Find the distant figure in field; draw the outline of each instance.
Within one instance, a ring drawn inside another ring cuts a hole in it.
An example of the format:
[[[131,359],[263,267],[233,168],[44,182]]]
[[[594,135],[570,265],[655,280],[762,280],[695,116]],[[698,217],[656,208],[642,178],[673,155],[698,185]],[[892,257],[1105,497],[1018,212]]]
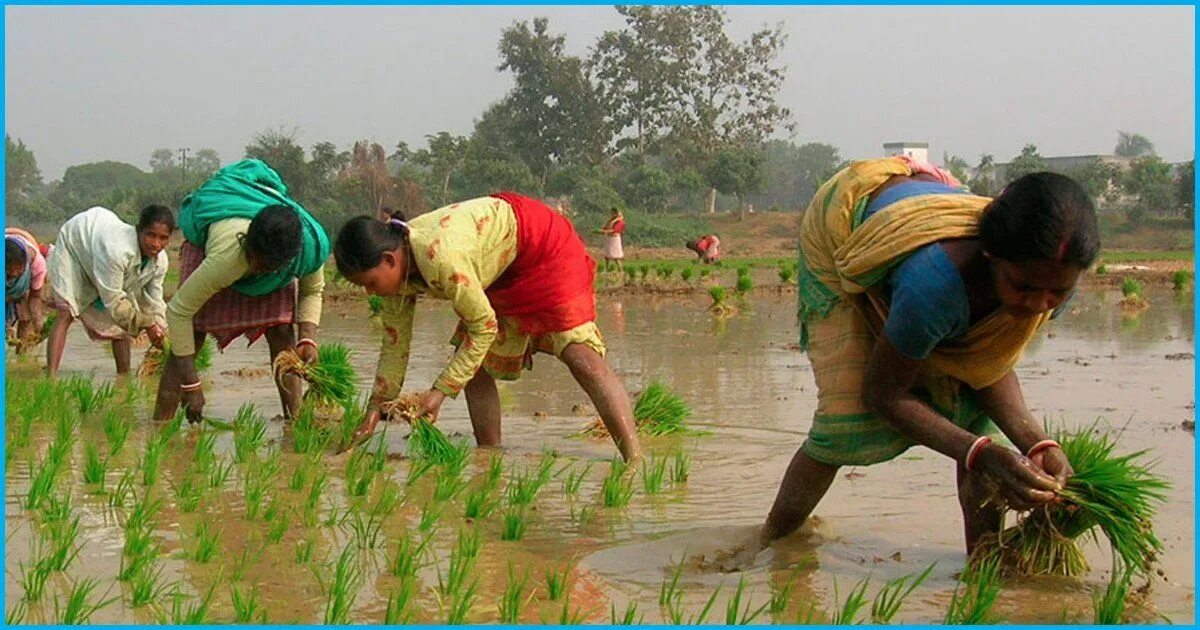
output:
[[[611,217],[598,232],[606,236],[604,254],[605,261],[604,268],[608,272],[611,263],[615,264],[617,271],[622,271],[623,251],[622,236],[625,229],[625,220],[619,208],[614,207],[610,209]]]
[[[695,252],[703,263],[710,264],[717,262],[720,258],[720,240],[716,234],[708,234],[686,243],[687,248]]]

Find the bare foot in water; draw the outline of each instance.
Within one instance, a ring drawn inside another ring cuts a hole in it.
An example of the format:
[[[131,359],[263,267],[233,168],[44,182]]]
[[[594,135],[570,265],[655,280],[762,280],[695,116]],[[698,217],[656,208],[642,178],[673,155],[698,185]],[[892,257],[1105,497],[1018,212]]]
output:
[[[768,545],[761,541],[761,528],[756,527],[733,541],[730,545],[724,546],[707,554],[700,554],[692,557],[689,562],[697,571],[713,573],[730,573],[744,571],[757,566],[765,565],[773,555]]]

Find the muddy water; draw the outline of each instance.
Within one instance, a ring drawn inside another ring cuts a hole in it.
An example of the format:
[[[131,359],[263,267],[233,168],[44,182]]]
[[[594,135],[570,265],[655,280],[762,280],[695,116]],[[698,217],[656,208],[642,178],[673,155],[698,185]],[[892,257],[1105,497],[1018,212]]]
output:
[[[649,450],[663,453],[683,447],[694,462],[687,484],[650,497],[638,489],[627,509],[603,508],[597,496],[614,449],[609,442],[572,437],[593,417],[589,402],[557,361],[543,354],[520,383],[502,385],[506,465],[511,468],[535,467],[544,447],[560,454],[559,468],[595,461],[577,499],[567,500],[557,478],[541,491],[524,541],[501,542],[499,510],[476,524],[485,543],[476,568],[481,591],[469,620],[495,621],[497,598],[507,582],[507,565],[527,566],[537,590],[523,620],[558,623],[563,603],[546,601],[543,571],[573,562],[571,604],[592,621],[609,622],[610,601],[620,611],[632,600],[648,622],[661,620],[658,591],[676,563],[687,558],[680,580],[689,617],[697,614],[717,585],[724,585],[709,621],[724,619],[725,601],[743,576],[755,608],[799,566],[784,622],[813,603],[820,609],[834,606],[834,584],[843,595],[853,583],[870,575],[869,597],[883,581],[936,566],[898,615],[898,621],[940,622],[963,563],[961,524],[950,461],[924,448],[915,448],[894,462],[867,468],[845,468],[803,532],[776,544],[743,573],[725,574],[707,567],[749,538],[769,507],[779,478],[809,425],[815,400],[808,360],[795,349],[794,297],[759,297],[738,316],[718,324],[704,310],[706,296],[675,298],[601,298],[598,314],[614,366],[632,392],[653,378],[663,378],[694,407],[693,423],[712,435],[648,440]],[[1031,348],[1018,371],[1034,414],[1070,428],[1100,423],[1122,429],[1121,449],[1151,449],[1174,486],[1156,524],[1167,550],[1151,599],[1153,612],[1180,624],[1194,620],[1194,435],[1180,426],[1194,418],[1193,303],[1179,303],[1167,292],[1149,295],[1153,306],[1134,321],[1121,318],[1115,292],[1094,291],[1078,296],[1071,312]],[[272,423],[269,435],[284,448],[284,466],[273,494],[294,513],[282,543],[267,543],[263,519],[245,522],[240,468],[199,510],[221,528],[222,554],[203,566],[178,557],[189,545],[199,514],[180,514],[169,487],[189,467],[195,432],[181,437],[155,491],[165,499],[157,530],[168,581],[181,580],[187,593],[203,593],[217,580],[212,617],[233,619],[228,583],[258,584],[261,603],[272,622],[321,622],[325,601],[321,576],[350,538],[344,527],[302,523],[303,495],[283,487],[302,456],[293,455],[280,423]],[[151,622],[149,610],[128,608],[128,587],[115,582],[123,541],[119,515],[84,487],[77,471],[72,474],[76,512],[82,515],[82,554],[68,574],[96,577],[124,600],[97,613],[95,621]],[[1091,544],[1086,550],[1093,569],[1084,580],[1039,579],[1005,583],[997,609],[1012,622],[1090,620],[1091,592],[1107,581],[1108,552]],[[252,399],[273,416],[279,408],[270,377],[245,370],[266,366],[266,348],[229,348],[208,375],[208,415],[231,418],[240,404]],[[403,506],[385,522],[388,547],[363,553],[363,580],[352,618],[379,623],[397,581],[384,570],[398,533],[415,529],[431,489],[427,479],[414,485]],[[30,559],[31,523],[19,502],[28,488],[27,453],[14,457],[6,478],[7,606],[21,598],[17,564]],[[426,387],[447,359],[454,315],[443,304],[427,303],[418,317],[409,387]],[[377,330],[359,305],[326,313],[322,338],[343,341],[355,350],[362,389],[370,383]],[[433,539],[436,561],[421,571],[417,621],[443,622],[433,590],[463,520],[461,495],[445,511]],[[112,370],[107,351],[74,330],[68,346],[70,368],[108,376]],[[348,503],[342,477],[347,456],[329,456],[324,463],[331,477],[320,512],[322,522]],[[439,425],[451,434],[471,435],[465,400],[445,404]],[[53,620],[52,593],[65,593],[68,581],[55,575],[41,605],[31,606],[28,620]],[[145,438],[139,431],[110,469],[109,486],[135,462]],[[409,464],[398,457],[388,465],[389,482],[403,487]],[[404,453],[406,429],[394,426],[386,437],[392,453]],[[313,540],[313,563],[297,565],[294,550],[298,543]],[[54,428],[38,426],[33,444],[43,451]],[[85,439],[104,440],[97,421],[83,428]],[[482,472],[491,453],[478,450],[472,472]],[[231,437],[218,435],[218,451],[232,452]],[[76,445],[76,467],[82,462],[82,446]],[[10,365],[10,378],[24,370]]]

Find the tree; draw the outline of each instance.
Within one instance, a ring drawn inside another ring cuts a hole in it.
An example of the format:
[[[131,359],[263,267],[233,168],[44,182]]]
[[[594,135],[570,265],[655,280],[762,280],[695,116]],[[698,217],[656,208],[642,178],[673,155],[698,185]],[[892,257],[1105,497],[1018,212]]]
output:
[[[450,202],[450,183],[451,177],[461,166],[466,159],[467,138],[460,136],[456,136],[444,131],[434,135],[427,135],[428,148],[419,150],[411,156],[412,162],[430,169],[432,180],[440,184],[440,190],[435,202],[440,205]]]
[[[206,148],[198,150],[195,155],[188,160],[187,167],[189,175],[194,174],[199,179],[206,179],[210,177],[221,167],[221,163],[218,153],[212,149]]]
[[[114,209],[132,197],[136,191],[151,184],[148,174],[130,164],[114,161],[104,161],[67,167],[61,182],[51,195],[51,201],[61,208],[73,213],[90,206],[99,204]],[[160,203],[166,199],[167,194],[159,199]]]
[[[1156,154],[1153,143],[1147,138],[1139,134],[1118,131],[1118,141],[1113,151],[1115,155],[1123,157],[1134,158],[1146,156],[1152,156]]]
[[[1135,159],[1131,164],[1130,168],[1122,178],[1121,186],[1125,193],[1136,199],[1128,211],[1130,224],[1138,225],[1148,212],[1163,212],[1172,206],[1173,197],[1178,198],[1173,187],[1174,183],[1171,176],[1171,167],[1156,156],[1146,156]]]
[[[255,135],[251,143],[245,147],[245,157],[262,160],[279,174],[291,197],[303,204],[307,202],[307,186],[310,179],[303,149],[296,140],[297,129],[290,132],[280,130],[266,130]]]
[[[1105,163],[1097,158],[1087,164],[1064,173],[1080,184],[1092,198],[1098,201],[1106,197],[1110,190],[1112,183],[1117,177],[1117,172],[1114,166]]]
[[[1194,159],[1185,163],[1180,166],[1176,186],[1176,194],[1178,206],[1189,221],[1194,219],[1195,192],[1194,169]]]
[[[667,171],[658,166],[646,163],[639,159],[630,158],[622,161],[616,175],[616,190],[625,201],[642,212],[661,212],[666,208],[672,189],[672,177]]]
[[[943,167],[962,183],[967,184],[970,178],[970,165],[966,160],[958,156],[952,156],[944,151],[943,160]]]
[[[995,173],[995,164],[994,157],[990,154],[985,153],[981,155],[979,165],[976,167],[974,175],[970,180],[968,187],[974,194],[982,196],[993,196],[998,192],[996,184]]]
[[[168,148],[158,148],[152,152],[149,164],[152,173],[160,173],[175,170],[178,166],[175,160],[175,152]]]
[[[1006,170],[1006,184],[1011,182],[1023,176],[1031,173],[1045,171],[1046,167],[1044,162],[1035,144],[1026,144],[1019,155],[1011,161]]]
[[[33,152],[19,139],[14,143],[11,137],[6,133],[6,156],[5,161],[6,179],[6,206],[10,211],[19,212],[30,198],[39,192],[42,186],[42,178]]]
[[[718,152],[705,174],[709,183],[720,193],[737,197],[739,210],[744,209],[744,199],[746,195],[757,190],[762,184],[761,161],[761,154],[758,150],[726,148]]]
[[[397,181],[389,174],[387,153],[380,144],[364,141],[355,142],[350,154],[350,159],[343,171],[341,178],[350,206],[361,212],[378,215],[383,207],[394,206],[398,198]]]
[[[759,206],[791,209],[807,207],[817,188],[840,168],[842,161],[838,149],[831,145],[813,142],[797,146],[793,142],[775,139],[767,142],[762,152],[762,173],[763,179],[762,192],[748,198]]]

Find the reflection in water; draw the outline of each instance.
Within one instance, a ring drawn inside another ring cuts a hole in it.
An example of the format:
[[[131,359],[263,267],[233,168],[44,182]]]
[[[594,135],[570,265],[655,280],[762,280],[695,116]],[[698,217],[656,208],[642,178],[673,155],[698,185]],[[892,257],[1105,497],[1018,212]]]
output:
[[[720,321],[707,314],[708,296],[599,298],[598,311],[611,362],[631,393],[660,377],[690,402],[694,423],[713,432],[710,436],[648,439],[647,448],[662,453],[684,447],[694,463],[689,483],[650,497],[639,490],[627,510],[605,509],[596,499],[614,449],[609,441],[573,437],[592,418],[588,399],[555,358],[541,354],[520,382],[501,384],[506,462],[510,470],[534,469],[543,447],[575,460],[595,462],[577,498],[565,498],[558,478],[542,489],[524,541],[499,541],[500,512],[476,522],[485,543],[478,562],[481,594],[473,620],[496,620],[495,601],[506,585],[508,564],[530,568],[531,582],[540,582],[544,571],[578,557],[571,600],[595,621],[607,622],[610,598],[619,613],[632,598],[650,622],[663,619],[657,605],[659,587],[688,549],[722,549],[761,521],[773,498],[777,483],[809,425],[816,398],[807,359],[797,350],[794,297],[757,298],[735,317]],[[1131,324],[1122,319],[1115,290],[1079,294],[1068,312],[1031,346],[1018,370],[1034,415],[1075,428],[1102,420],[1124,429],[1123,449],[1151,448],[1175,486],[1157,525],[1167,548],[1164,581],[1154,586],[1157,610],[1177,622],[1193,621],[1193,437],[1176,429],[1193,415],[1193,305],[1162,291],[1148,294],[1152,306]],[[929,622],[941,620],[962,561],[961,524],[950,461],[920,447],[888,465],[844,470],[816,512],[821,524],[775,545],[763,564],[745,572],[749,596],[759,605],[800,565],[785,622],[816,601],[819,608],[830,606],[835,578],[841,593],[869,574],[874,589],[888,579],[938,566],[900,614],[900,621]],[[190,468],[195,435],[186,435],[165,466],[157,540],[171,554],[189,546],[198,520],[205,514],[220,528],[223,555],[206,566],[164,556],[167,579],[183,579],[187,592],[203,592],[219,574],[225,584],[240,567],[244,584],[259,584],[259,598],[272,622],[321,620],[325,598],[318,575],[353,537],[345,517],[347,456],[329,456],[322,462],[329,478],[314,526],[305,525],[305,493],[287,488],[292,471],[303,464],[279,424],[271,424],[269,438],[285,451],[284,466],[269,497],[286,506],[292,522],[280,543],[270,543],[264,519],[244,520],[242,468],[195,513],[180,513],[171,494]],[[406,487],[407,461],[393,465],[388,481],[406,492],[407,501],[386,523],[386,548],[362,550],[364,580],[353,618],[378,623],[398,582],[386,569],[402,531],[414,532],[433,488],[428,479]],[[1065,606],[1073,617],[1090,618],[1090,590],[1106,581],[1107,553],[1094,545],[1087,550],[1094,569],[1085,581],[1027,580],[1006,585],[998,607],[1012,621],[1058,621]],[[268,375],[246,378],[222,372],[264,364],[267,348],[229,348],[208,376],[209,414],[230,419],[243,402],[254,399],[269,416],[278,412],[278,400]],[[83,559],[71,572],[110,582],[120,566],[121,520],[83,487],[76,472],[74,498],[82,520]],[[428,301],[418,317],[407,389],[427,388],[450,355],[454,316],[446,304]],[[7,605],[20,596],[18,562],[29,562],[32,536],[19,500],[28,487],[30,450],[10,460],[7,481]],[[345,342],[354,350],[360,390],[370,386],[379,332],[358,304],[326,314],[321,338]],[[421,569],[418,621],[444,621],[432,589],[464,522],[461,501],[447,511],[432,537],[438,561]],[[724,584],[715,619],[741,576],[685,567],[683,596],[694,616],[718,584]],[[112,367],[108,352],[75,330],[70,341],[71,367],[107,377]],[[449,434],[472,435],[465,402],[461,397],[443,407],[440,424]],[[110,476],[136,464],[147,436],[139,430],[110,468]],[[148,613],[117,605],[98,612],[95,621],[152,621]],[[558,621],[562,602],[545,602],[539,594],[523,620]],[[82,462],[84,443],[104,441],[98,422],[85,422],[73,461]],[[217,620],[233,619],[228,588],[222,583],[212,604]],[[403,454],[405,427],[388,427],[389,450]],[[54,606],[43,604],[30,611],[30,620],[51,620]],[[477,482],[491,453],[479,450],[471,468]],[[297,564],[297,549],[313,540],[312,563]],[[233,437],[219,433],[217,451],[230,456]],[[54,428],[39,427],[38,448],[43,449]],[[31,369],[9,364],[10,377]]]

